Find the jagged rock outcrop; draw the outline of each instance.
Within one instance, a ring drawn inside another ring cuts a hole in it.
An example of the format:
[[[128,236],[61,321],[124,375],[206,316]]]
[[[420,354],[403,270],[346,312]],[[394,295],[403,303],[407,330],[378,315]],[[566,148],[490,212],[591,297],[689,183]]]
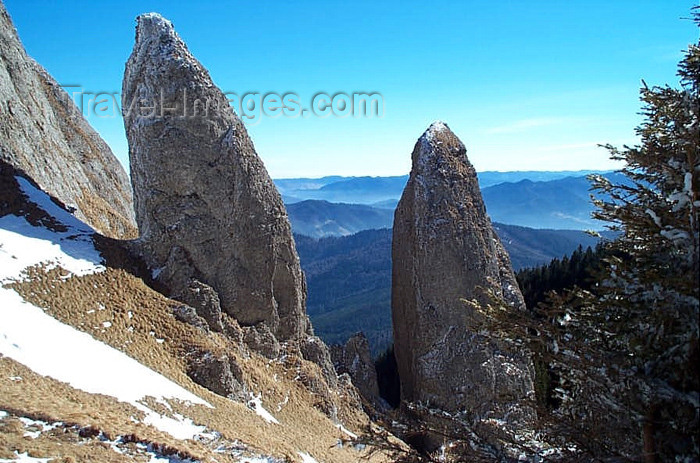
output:
[[[493,229],[481,196],[475,170],[467,159],[464,145],[445,124],[436,121],[419,139],[412,154],[411,174],[395,213],[392,249],[392,310],[395,350],[401,384],[402,399],[445,410],[479,414],[500,409],[511,403],[517,403],[534,392],[529,361],[505,352],[478,331],[479,315],[464,300],[475,300],[480,303],[489,303],[488,290],[516,311],[525,307],[513,273],[508,256]]]
[[[304,358],[318,365],[321,369],[321,371],[326,382],[332,389],[338,386],[338,378],[332,360],[328,346],[317,336],[309,336],[300,341],[300,350]]]
[[[216,355],[211,352],[198,352],[188,357],[188,375],[198,384],[218,394],[232,399],[241,401],[245,399],[248,391],[243,378],[243,374],[241,369],[237,362],[226,354]]]
[[[182,290],[203,284],[216,290],[221,311],[232,316],[247,329],[247,337],[276,352],[280,348],[268,337],[268,331],[279,341],[303,339],[312,334],[305,308],[306,288],[286,211],[280,196],[256,152],[244,126],[206,70],[191,54],[168,20],[154,13],[138,16],[134,49],[127,63],[122,87],[123,113],[129,146],[136,217],[140,234],[138,245],[158,280],[169,287],[173,296],[182,298]],[[209,297],[194,309],[216,327],[216,306]]]
[[[368,341],[365,335],[360,332],[350,337],[344,346],[337,345],[331,347],[331,355],[336,370],[338,374],[343,374],[347,373],[350,377],[353,383],[360,393],[369,403],[376,404],[380,404],[379,389],[376,371],[372,360]]]
[[[41,189],[62,202],[80,219],[101,233],[114,238],[126,238],[135,236],[135,225],[130,184],[125,171],[108,146],[87,122],[70,97],[44,69],[26,54],[4,5],[0,2],[0,158],[33,179]]]
[[[219,332],[223,332],[224,329],[221,317],[221,309],[218,295],[211,287],[196,280],[192,280],[188,286],[178,293],[178,299],[191,305],[195,310],[198,316],[204,319],[211,330]]]

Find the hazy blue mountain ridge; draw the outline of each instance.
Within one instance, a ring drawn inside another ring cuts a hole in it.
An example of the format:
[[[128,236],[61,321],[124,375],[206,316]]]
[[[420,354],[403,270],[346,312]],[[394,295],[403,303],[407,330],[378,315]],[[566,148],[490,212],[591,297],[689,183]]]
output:
[[[328,177],[321,179],[288,179],[276,181],[288,206],[291,220],[298,232],[314,237],[347,235],[366,229],[391,227],[392,214],[387,214],[395,208],[408,176],[393,177]],[[480,174],[482,192],[488,213],[493,221],[535,228],[570,229],[602,229],[602,224],[591,217],[594,208],[590,198],[591,194],[589,180],[583,175],[567,176],[568,172],[484,172]],[[621,181],[620,174],[607,172],[605,176],[615,181]],[[328,203],[343,203],[333,207]],[[591,171],[583,171],[579,174],[587,174]],[[524,176],[545,180],[533,180]],[[370,208],[352,207],[362,205]]]
[[[393,210],[377,208],[360,204],[333,203],[322,200],[306,200],[297,203],[287,204],[287,210],[295,233],[317,238],[328,236],[344,236],[353,234],[363,230],[385,228],[391,228],[393,220]]]
[[[358,177],[330,176],[318,178],[287,178],[274,180],[281,194],[293,198],[298,201],[308,199],[321,199],[329,201],[369,204],[390,199],[398,200],[408,179],[408,174],[399,176],[379,177],[366,176]],[[532,181],[547,181],[570,177],[583,177],[592,173],[609,173],[597,171],[583,170],[581,171],[513,171],[509,172],[487,171],[477,173],[481,189],[494,185],[507,182],[514,183],[527,178]],[[333,198],[334,194],[345,199]],[[382,199],[371,199],[380,195]],[[358,195],[353,197],[351,193]]]
[[[482,193],[489,215],[493,221],[535,228],[574,229],[584,230],[589,229],[599,230],[603,228],[603,223],[591,217],[594,207],[591,200],[592,193],[590,183],[586,177],[566,177],[559,179],[544,181],[534,181],[527,179],[514,183],[502,183],[482,189]],[[624,181],[622,174],[606,172],[605,177],[618,184]]]
[[[355,332],[362,331],[368,336],[373,352],[377,353],[391,343],[391,228],[395,208],[408,176],[386,177],[335,177],[318,179],[285,179],[276,181],[286,200],[293,197],[296,201],[287,201],[287,207],[303,269],[306,274],[308,290],[307,309],[317,333],[328,343],[343,343]],[[565,172],[484,172],[479,174],[483,196],[490,216],[516,270],[542,264],[571,253],[579,246],[594,246],[599,241],[581,230],[602,228],[591,217],[592,208],[590,186],[584,172]],[[605,173],[607,177],[619,183],[620,174]],[[347,202],[330,202],[331,198]]]

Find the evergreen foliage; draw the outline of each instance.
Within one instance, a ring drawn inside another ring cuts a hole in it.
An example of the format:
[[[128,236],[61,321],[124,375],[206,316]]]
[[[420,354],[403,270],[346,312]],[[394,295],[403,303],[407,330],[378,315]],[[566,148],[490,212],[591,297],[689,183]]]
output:
[[[594,192],[595,216],[620,236],[597,252],[599,263],[589,262],[592,271],[577,269],[583,259],[579,255],[575,264],[566,259],[520,274],[530,310],[517,315],[489,306],[485,312],[493,320],[490,330],[519,345],[524,342],[534,354],[537,375],[540,423],[553,439],[566,439],[581,458],[590,460],[675,461],[698,461],[700,446],[698,434],[700,411],[699,287],[700,131],[700,44],[692,44],[679,65],[680,88],[643,86],[641,93],[644,121],[637,130],[641,140],[640,146],[618,148],[606,146],[613,159],[624,161],[625,182],[613,182],[601,176],[591,176]],[[694,20],[700,27],[700,9],[694,9]],[[596,277],[587,281],[586,272]]]
[[[565,256],[560,259],[554,259],[548,264],[533,268],[523,269],[517,272],[516,277],[528,308],[533,308],[545,301],[548,293],[552,291],[560,291],[577,287],[588,290],[592,289],[596,284],[595,276],[601,269],[606,251],[604,244],[600,244],[593,250],[590,246],[584,250],[581,245],[569,256]]]
[[[632,185],[616,185],[598,176],[593,177],[594,189],[605,194],[608,200],[594,199],[597,210],[595,217],[610,224],[611,229],[621,232],[621,237],[612,244],[617,255],[610,257],[592,325],[609,349],[624,355],[626,362],[611,365],[618,381],[628,384],[625,393],[619,395],[619,400],[628,401],[635,417],[641,417],[645,456],[648,461],[696,458],[700,449],[697,433],[700,408],[700,357],[698,345],[699,275],[700,145],[700,49],[697,44],[690,46],[679,66],[680,88],[644,86],[641,90],[644,121],[637,130],[642,145],[620,149],[607,145],[612,158],[626,162],[622,171],[631,181]],[[696,7],[694,17],[700,26],[700,11]]]

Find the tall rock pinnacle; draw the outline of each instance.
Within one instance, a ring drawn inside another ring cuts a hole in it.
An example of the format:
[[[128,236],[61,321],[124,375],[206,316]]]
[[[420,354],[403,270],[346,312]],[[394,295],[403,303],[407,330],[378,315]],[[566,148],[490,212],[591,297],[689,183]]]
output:
[[[207,285],[217,291],[221,309],[234,317],[244,326],[262,325],[280,340],[298,338],[310,333],[310,325],[305,312],[305,284],[286,211],[280,196],[256,152],[244,126],[206,70],[191,54],[168,20],[153,12],[137,17],[135,46],[126,66],[122,92],[123,113],[129,146],[136,215],[140,235],[139,242],[145,258],[160,280],[176,293],[187,287],[199,294],[199,286],[192,286],[193,281]]]
[[[26,54],[4,5],[0,2],[0,160],[23,172],[39,185],[41,189],[66,205],[75,216],[103,234],[115,238],[133,238],[135,225],[130,183],[125,171],[108,146],[88,123],[69,95],[42,67]]]
[[[524,303],[513,273],[508,256],[493,229],[482,199],[475,170],[467,159],[465,146],[444,123],[434,122],[416,143],[412,156],[411,174],[395,213],[392,249],[392,310],[395,347],[403,399],[454,411],[485,412],[525,397],[533,391],[533,385],[527,363],[508,358],[477,332],[475,310],[462,301],[475,299],[482,303],[488,302],[487,290],[501,298],[515,310],[523,309]]]

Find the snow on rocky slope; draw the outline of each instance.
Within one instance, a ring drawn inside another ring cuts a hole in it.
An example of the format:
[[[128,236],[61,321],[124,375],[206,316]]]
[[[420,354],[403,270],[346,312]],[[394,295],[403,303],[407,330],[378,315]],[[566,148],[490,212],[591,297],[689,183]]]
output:
[[[151,397],[167,406],[167,399],[174,399],[212,407],[207,402],[121,352],[68,325],[62,323],[47,314],[40,308],[26,302],[12,289],[0,288],[0,353],[25,365],[40,374],[68,383],[74,387],[90,393],[110,395],[146,413],[146,422],[178,439],[194,438],[204,431],[203,427],[194,425],[191,420],[183,418],[175,419],[158,414],[141,402],[144,398]],[[24,270],[41,264],[46,269],[58,266],[77,276],[103,271],[102,260],[92,241],[93,230],[53,203],[49,197],[22,177],[16,177],[17,182],[27,198],[61,223],[64,231],[32,226],[23,216],[7,215],[0,219],[0,283],[22,280]],[[78,362],[74,354],[79,352],[83,353]],[[139,382],[126,380],[139,377]]]
[[[250,392],[251,402],[248,406],[221,397],[190,383],[186,389],[180,376],[177,382],[113,345],[98,337],[112,333],[122,340],[125,335],[116,321],[86,324],[55,316],[52,306],[31,301],[17,288],[57,271],[57,279],[35,293],[50,291],[61,285],[114,272],[104,261],[94,242],[94,231],[60,207],[48,196],[23,177],[15,175],[14,180],[27,206],[22,209],[25,214],[5,214],[0,220],[0,463],[20,461],[49,461],[55,454],[57,436],[71,435],[86,451],[95,446],[111,457],[100,457],[98,461],[130,461],[145,456],[151,461],[205,461],[267,463],[282,461],[353,461],[361,455],[357,450],[339,445],[329,451],[343,436],[334,423],[299,399],[302,392],[299,384],[287,384],[282,373],[271,373],[278,366],[252,359],[264,375],[250,380],[260,388]],[[65,406],[57,406],[65,394],[81,397],[70,404],[77,410],[89,408],[92,399],[98,403],[90,418],[113,408],[134,426],[135,431],[127,426],[120,429],[116,419],[102,428],[98,419],[82,419]],[[148,356],[174,342],[171,337],[151,332],[142,337],[156,341],[143,355]],[[320,447],[307,446],[295,431],[311,438],[318,433]],[[108,304],[97,303],[95,308],[83,312],[109,312]],[[128,319],[139,317],[138,308],[129,306]],[[293,422],[293,414],[308,421],[300,426]],[[269,408],[279,402],[274,417],[265,407],[263,399]],[[45,396],[34,391],[43,388],[52,391]],[[294,382],[298,376],[298,368],[289,374]],[[38,212],[30,219],[30,208]],[[319,458],[323,451],[334,453]],[[63,294],[64,302],[72,294]]]

